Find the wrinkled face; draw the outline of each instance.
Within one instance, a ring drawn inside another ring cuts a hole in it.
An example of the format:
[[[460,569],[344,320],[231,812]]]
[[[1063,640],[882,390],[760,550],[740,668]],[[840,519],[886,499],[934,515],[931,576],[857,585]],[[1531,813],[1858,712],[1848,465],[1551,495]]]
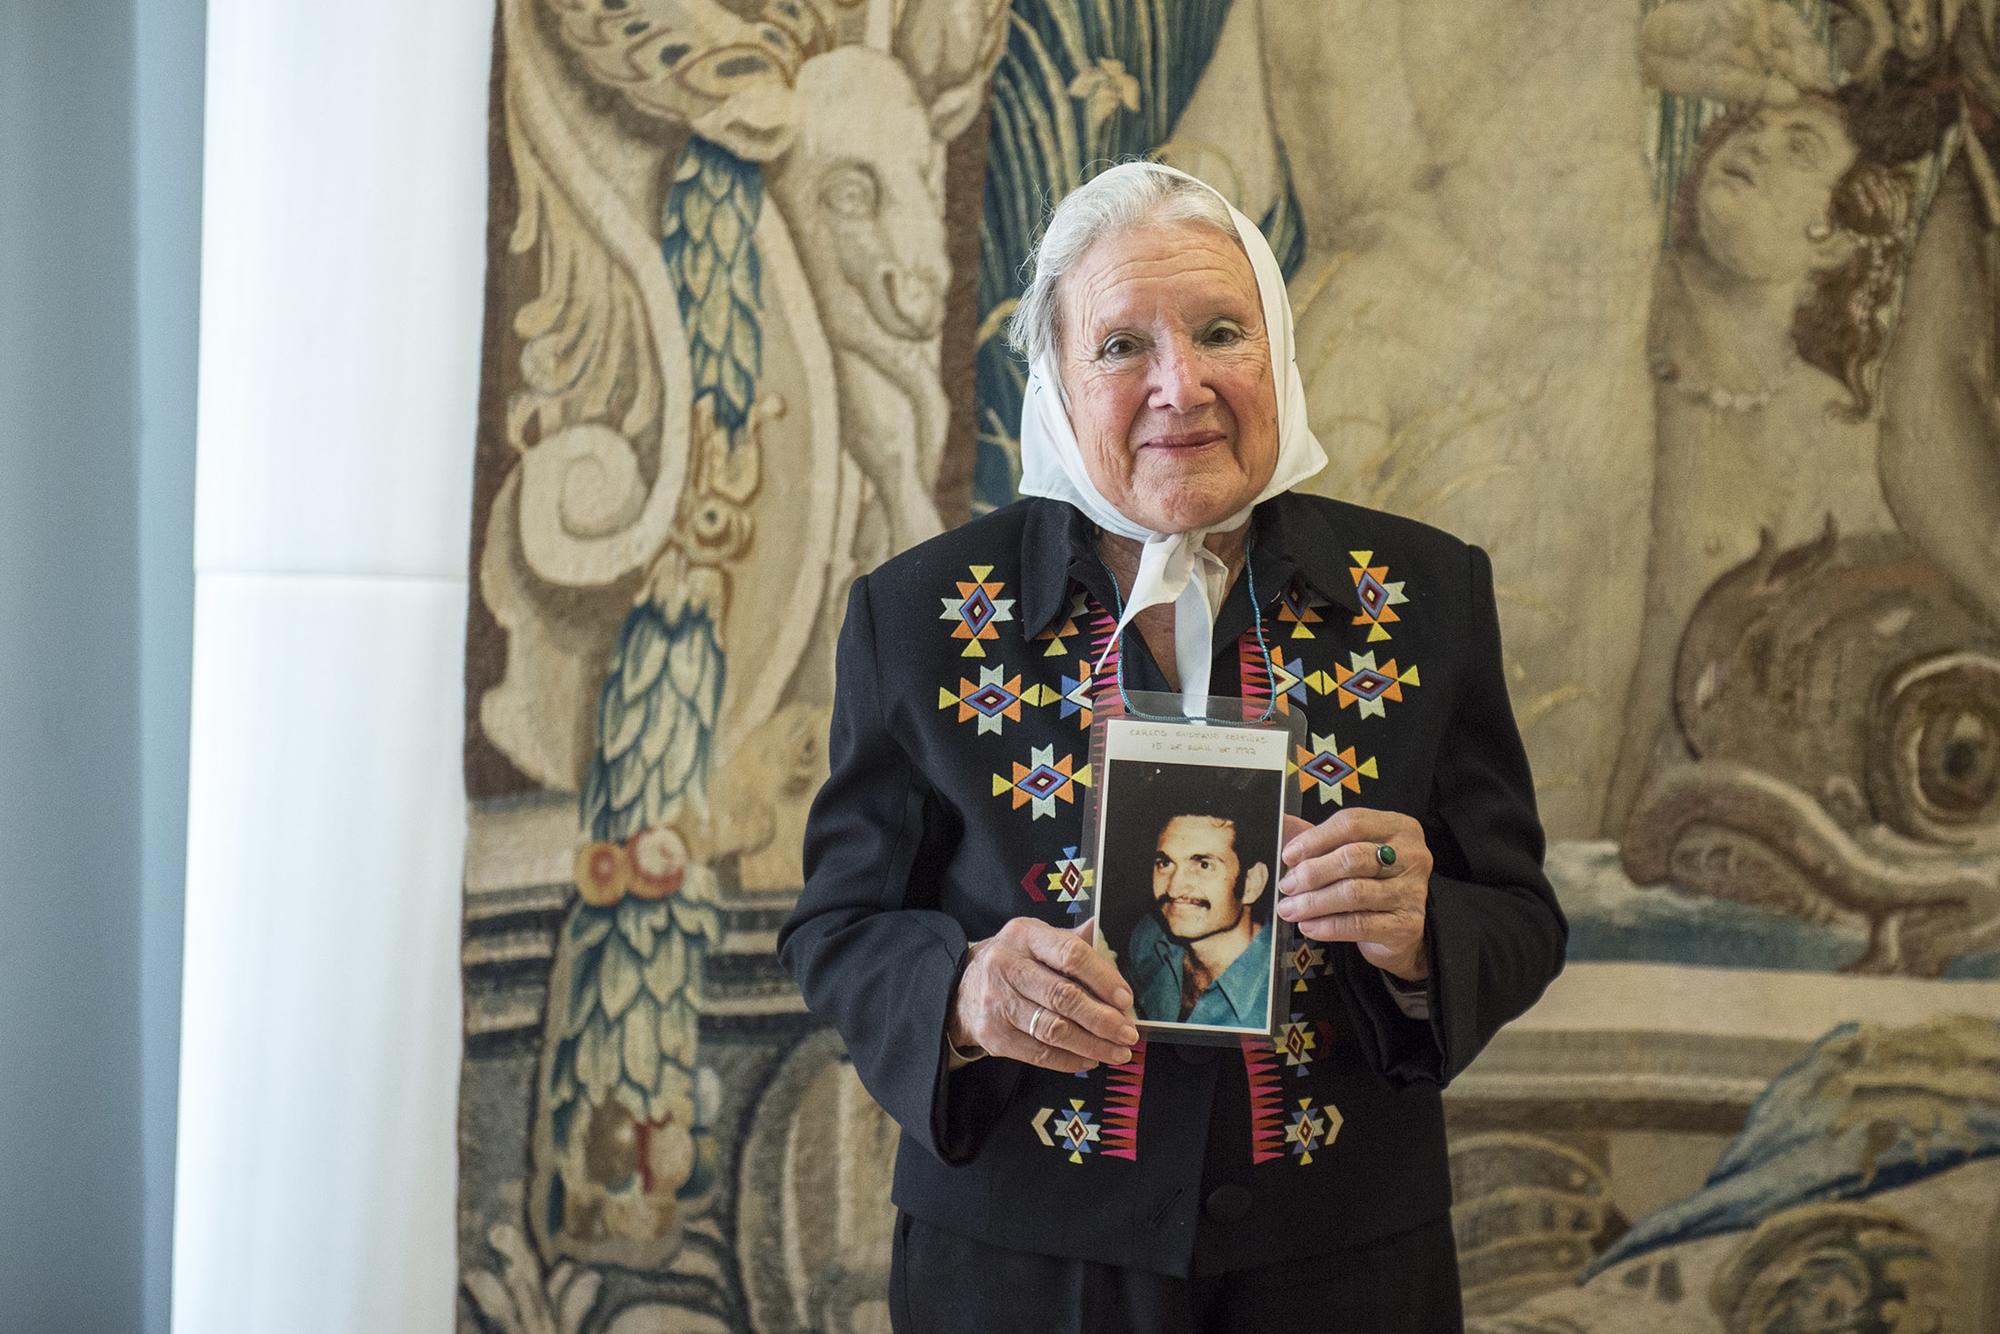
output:
[[[1719,266],[1751,282],[1797,281],[1832,261],[1841,242],[1836,236],[1815,241],[1808,230],[1825,230],[1831,193],[1857,156],[1836,107],[1808,98],[1792,108],[1763,108],[1741,127],[1709,158],[1698,186],[1696,207],[1700,244]]]
[[[1216,523],[1252,502],[1272,476],[1277,456],[1277,408],[1268,341],[1253,271],[1237,240],[1204,225],[1177,224],[1110,235],[1095,243],[1062,279],[1060,373],[1086,472],[1104,499],[1125,516],[1154,532],[1179,532]]]
[[[1175,816],[1166,823],[1157,842],[1153,874],[1154,903],[1168,934],[1186,944],[1237,928],[1264,887],[1269,872],[1263,862],[1252,865],[1239,890],[1240,861],[1235,848],[1234,823],[1205,816]]]

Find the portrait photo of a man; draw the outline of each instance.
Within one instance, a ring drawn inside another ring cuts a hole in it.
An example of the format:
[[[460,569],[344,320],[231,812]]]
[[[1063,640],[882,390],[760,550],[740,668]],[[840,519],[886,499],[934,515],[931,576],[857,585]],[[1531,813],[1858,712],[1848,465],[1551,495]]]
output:
[[[1135,1017],[1142,1023],[1258,1034],[1269,1030],[1273,968],[1273,882],[1277,873],[1282,807],[1282,770],[1112,758],[1107,767],[1102,813],[1103,855],[1099,894],[1099,926],[1133,992]]]

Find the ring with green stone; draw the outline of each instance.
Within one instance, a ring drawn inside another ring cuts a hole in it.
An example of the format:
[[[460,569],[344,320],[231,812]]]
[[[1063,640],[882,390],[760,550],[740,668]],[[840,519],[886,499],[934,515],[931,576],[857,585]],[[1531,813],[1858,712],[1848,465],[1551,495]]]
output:
[[[1393,846],[1385,843],[1376,846],[1375,854],[1379,864],[1385,868],[1393,866],[1397,859],[1397,853]]]

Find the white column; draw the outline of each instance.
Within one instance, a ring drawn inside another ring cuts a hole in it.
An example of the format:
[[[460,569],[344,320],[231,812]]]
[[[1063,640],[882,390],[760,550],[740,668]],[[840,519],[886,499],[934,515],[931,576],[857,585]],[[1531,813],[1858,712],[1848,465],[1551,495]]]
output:
[[[191,1334],[392,1334],[450,1328],[454,1296],[455,1103],[460,1021],[456,967],[464,809],[460,776],[463,629],[484,267],[490,5],[414,6],[377,0],[318,6],[211,0],[208,10],[194,672],[173,1327]]]

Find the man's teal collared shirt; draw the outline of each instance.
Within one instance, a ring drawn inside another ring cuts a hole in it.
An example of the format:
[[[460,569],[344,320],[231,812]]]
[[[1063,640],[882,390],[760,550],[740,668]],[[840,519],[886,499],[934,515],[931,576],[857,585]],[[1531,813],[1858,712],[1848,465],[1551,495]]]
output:
[[[1185,1020],[1180,1017],[1183,963],[1188,949],[1165,932],[1155,916],[1149,914],[1133,929],[1127,946],[1138,1018],[1154,1022],[1177,1022],[1265,1030],[1268,1026],[1266,1008],[1271,975],[1271,930],[1261,924],[1244,950],[1200,997]]]

